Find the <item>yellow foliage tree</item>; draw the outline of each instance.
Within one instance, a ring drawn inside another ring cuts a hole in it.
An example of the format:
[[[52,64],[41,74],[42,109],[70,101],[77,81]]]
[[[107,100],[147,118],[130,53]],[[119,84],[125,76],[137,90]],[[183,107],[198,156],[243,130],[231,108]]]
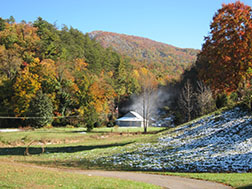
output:
[[[41,87],[41,85],[38,80],[38,76],[37,74],[33,74],[29,71],[29,67],[26,67],[18,76],[13,86],[14,94],[13,98],[12,98],[14,105],[14,111],[16,115],[17,116],[24,115],[27,110],[28,110],[30,101],[34,98],[37,92]]]

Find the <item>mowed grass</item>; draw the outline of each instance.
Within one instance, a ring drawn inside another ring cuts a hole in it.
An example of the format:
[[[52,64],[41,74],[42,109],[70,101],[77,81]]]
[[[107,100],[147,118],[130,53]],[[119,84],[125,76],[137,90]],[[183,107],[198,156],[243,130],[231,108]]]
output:
[[[143,128],[129,128],[125,127],[109,128],[103,127],[105,128],[95,128],[90,132],[86,132],[86,128],[65,128],[62,127],[58,128],[44,128],[33,130],[26,130],[18,132],[0,132],[0,146],[9,145],[11,146],[26,145],[32,142],[42,142],[58,144],[61,143],[70,144],[68,143],[84,142],[89,141],[90,138],[96,138],[103,135],[107,135],[112,133],[117,134],[126,135],[138,134],[143,132]],[[149,127],[147,132],[151,133],[160,132],[166,128]]]
[[[185,177],[190,178],[199,179],[217,182],[226,184],[236,188],[245,189],[251,189],[252,187],[252,173],[173,173],[167,172],[169,173],[161,173],[159,174],[170,175]]]
[[[94,162],[92,160],[98,157],[102,157],[112,155],[115,153],[124,151],[128,145],[137,142],[149,141],[153,137],[157,137],[154,133],[164,129],[165,128],[149,128],[150,133],[146,134],[141,133],[144,128],[113,128],[117,131],[111,131],[111,128],[103,128],[95,129],[89,133],[82,133],[86,130],[75,128],[54,128],[50,129],[41,129],[33,131],[6,133],[0,133],[0,136],[4,136],[6,140],[10,141],[15,139],[18,140],[23,137],[28,135],[30,139],[29,141],[36,140],[30,147],[28,142],[22,145],[7,145],[0,146],[0,157],[7,157],[19,162],[30,163],[54,167],[72,167],[84,169],[104,169],[115,170],[113,167],[101,165]],[[29,146],[28,151],[31,156],[24,156],[28,146]],[[54,134],[54,139],[47,139],[53,137],[46,134]],[[47,140],[45,144],[41,143],[40,140]]]
[[[40,129],[32,131],[9,133],[0,133],[0,137],[8,142],[13,141],[17,141],[12,144],[0,146],[0,161],[11,160],[15,162],[21,162],[27,164],[28,167],[31,162],[33,164],[54,167],[86,169],[96,169],[119,170],[122,168],[108,166],[93,161],[94,159],[128,151],[133,149],[128,147],[130,144],[138,142],[140,143],[149,142],[157,137],[156,133],[164,128],[157,128],[149,129],[150,133],[146,134],[142,134],[142,128],[98,128],[87,134],[84,128],[53,128],[51,129]],[[252,188],[252,173],[171,173],[155,172],[159,174],[166,174],[187,177],[224,183],[237,188]],[[14,174],[19,174],[21,175],[28,170],[17,167],[15,173],[13,173],[10,163],[9,165],[9,170],[6,175],[10,180],[19,182],[19,178]],[[43,172],[41,174],[39,171],[38,175],[49,172],[48,180],[57,180],[57,183],[53,187],[61,187],[60,174],[67,174],[63,177],[67,177],[70,175],[66,173],[60,173],[54,177],[52,175],[56,173],[46,170],[38,170]],[[24,156],[24,153],[30,141],[37,141],[29,147],[30,156]],[[102,188],[118,188],[118,185],[114,183],[113,187],[101,184]],[[29,138],[29,140],[20,143],[16,142],[25,137]],[[3,181],[1,175],[0,184],[1,189],[7,181]],[[123,188],[142,188],[138,186],[132,187],[127,185]],[[40,140],[48,141],[45,145],[41,144]],[[73,175],[78,180],[82,175]],[[45,182],[48,187],[52,187],[50,183]],[[10,184],[13,182],[9,182],[11,188],[16,187]],[[36,187],[39,188],[39,183],[35,183]],[[42,145],[44,149],[44,153],[42,153]],[[101,188],[98,184],[96,188]],[[70,180],[66,182],[71,184]],[[67,186],[67,183],[62,186]],[[90,184],[87,188],[93,184]]]
[[[126,189],[137,188],[143,188],[156,189],[161,187],[143,183],[125,180],[111,178],[99,177],[85,175],[81,175],[73,173],[68,173],[56,170],[50,170],[43,168],[35,168],[23,165],[6,163],[7,162],[1,162],[0,165],[1,174],[0,175],[0,188],[74,188],[107,188],[111,189],[114,188],[122,188]]]

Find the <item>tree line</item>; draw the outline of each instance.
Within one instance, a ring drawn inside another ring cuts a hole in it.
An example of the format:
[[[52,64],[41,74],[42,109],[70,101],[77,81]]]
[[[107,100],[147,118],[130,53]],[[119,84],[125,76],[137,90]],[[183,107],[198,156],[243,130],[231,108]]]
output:
[[[251,78],[252,74],[252,8],[239,1],[236,2],[222,5],[222,8],[217,11],[210,26],[210,33],[206,38],[201,51],[197,56],[197,61],[181,75],[180,81],[168,85],[170,89],[175,91],[175,96],[173,99],[173,106],[171,107],[177,116],[177,120],[180,122],[190,121],[190,120],[199,116],[204,115],[224,106],[231,106],[235,104],[240,103],[248,109],[251,109],[252,93],[252,82]],[[177,106],[177,110],[173,108]]]
[[[123,100],[128,98],[132,93],[141,93],[141,88],[140,77],[142,68],[136,69],[129,63],[130,59],[122,56],[108,48],[104,48],[94,40],[91,40],[88,35],[81,32],[71,27],[64,26],[60,29],[44,20],[40,17],[32,23],[27,23],[23,21],[20,23],[16,23],[14,18],[10,16],[10,19],[0,19],[0,118],[0,127],[9,127],[26,126],[39,127],[47,125],[84,125],[91,129],[96,125],[113,124],[116,114],[117,108]],[[10,117],[21,118],[23,119],[5,119]]]
[[[71,27],[64,26],[60,29],[44,20],[40,17],[32,23],[21,22],[16,24],[14,17],[7,19],[0,18],[0,119],[0,127],[25,126],[39,127],[47,125],[63,126],[68,124],[76,126],[82,125],[91,129],[95,126],[106,125],[112,126],[118,114],[118,107],[128,103],[131,95],[136,94],[143,94],[143,114],[145,118],[150,119],[148,102],[150,97],[160,84],[160,79],[146,67],[135,66],[129,58],[118,54],[110,48],[104,48],[97,42],[81,32]],[[241,102],[251,110],[252,91],[251,87],[252,61],[252,8],[238,1],[234,3],[223,4],[222,8],[217,11],[210,26],[210,31],[194,64],[182,74],[180,80],[167,80],[167,85],[162,87],[166,89],[167,95],[171,96],[167,104],[163,103],[163,109],[175,116],[176,123],[185,122],[227,105]],[[13,117],[21,119],[6,119],[9,117]],[[147,126],[145,122],[145,131],[147,131]]]

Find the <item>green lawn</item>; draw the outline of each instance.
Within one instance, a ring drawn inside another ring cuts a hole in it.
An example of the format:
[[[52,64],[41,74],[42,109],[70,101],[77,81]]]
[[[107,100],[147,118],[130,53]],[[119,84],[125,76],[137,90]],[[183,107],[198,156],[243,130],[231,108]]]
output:
[[[5,133],[0,131],[0,146],[7,145],[15,146],[20,145],[26,145],[32,142],[42,142],[53,143],[57,144],[62,143],[66,144],[80,142],[84,142],[88,141],[93,138],[99,138],[99,136],[109,135],[113,134],[122,135],[129,135],[138,134],[143,132],[143,128],[129,128],[125,127],[111,128],[95,128],[90,132],[86,132],[86,128],[65,128],[59,127],[61,128],[54,128],[48,129],[44,128],[33,130],[29,130],[18,132],[9,132]],[[166,128],[149,127],[148,132],[158,132],[163,130]]]
[[[206,180],[222,183],[229,185],[236,188],[252,188],[252,173],[173,173],[167,172],[169,173],[161,173],[159,174],[172,175],[185,177],[192,178]]]
[[[33,168],[27,166],[2,162],[0,164],[1,175],[0,173],[0,188],[71,188],[75,189],[82,188],[106,188],[110,189],[115,188],[115,189],[120,188],[128,189],[135,188],[144,188],[155,189],[160,187],[149,184],[144,183],[125,180],[110,178],[90,176],[61,172],[56,170],[52,170]]]
[[[96,158],[108,156],[118,153],[135,150],[129,147],[129,144],[154,140],[158,136],[154,133],[164,128],[150,128],[148,134],[142,134],[141,128],[97,128],[88,134],[84,128],[53,128],[51,129],[41,129],[30,131],[7,133],[0,133],[0,161],[9,161],[20,162],[24,164],[33,164],[54,167],[74,168],[83,169],[122,169],[119,167],[116,168],[92,161]],[[81,179],[80,184],[87,183],[86,187],[93,185],[94,180],[84,176],[76,175],[72,175],[65,173],[57,173],[52,171],[44,170],[30,169],[17,166],[12,167],[10,163],[5,169],[5,174],[0,175],[0,188],[7,187],[14,188],[22,182],[22,175],[27,177],[23,184],[24,188],[28,186],[39,188],[42,182],[42,187],[51,187],[55,186],[60,187],[66,187],[73,184],[71,180]],[[252,188],[252,173],[231,173],[227,174],[221,173],[163,173],[159,172],[159,174],[164,174],[175,175],[213,181],[224,183],[237,188],[245,186]],[[118,181],[113,179],[106,179],[100,178],[96,188],[116,188],[120,187],[131,188],[135,184],[129,185],[125,185]],[[29,148],[30,156],[24,156],[27,147],[31,141],[35,141]],[[29,175],[33,172],[37,174],[33,177],[34,183],[29,180]],[[0,163],[0,168],[2,173],[2,167],[6,166]],[[41,176],[47,181],[39,181]],[[78,188],[79,186],[77,182],[74,187]],[[143,185],[136,185],[140,189]],[[46,141],[45,145],[40,141]],[[86,183],[87,178],[91,181]],[[42,153],[42,146],[44,149],[44,153]],[[68,179],[60,179],[63,178],[70,178]],[[55,185],[52,184],[55,180]],[[108,183],[108,186],[103,182]],[[47,174],[49,176],[43,176]]]

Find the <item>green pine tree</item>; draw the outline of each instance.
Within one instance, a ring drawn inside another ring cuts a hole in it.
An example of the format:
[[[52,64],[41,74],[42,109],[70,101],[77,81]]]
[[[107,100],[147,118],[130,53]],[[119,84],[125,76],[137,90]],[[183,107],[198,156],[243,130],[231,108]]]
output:
[[[27,115],[28,117],[32,117],[34,118],[28,119],[28,124],[34,127],[41,127],[52,124],[53,118],[53,106],[51,101],[49,97],[45,94],[44,94],[40,91],[35,98],[31,101],[29,109]]]

